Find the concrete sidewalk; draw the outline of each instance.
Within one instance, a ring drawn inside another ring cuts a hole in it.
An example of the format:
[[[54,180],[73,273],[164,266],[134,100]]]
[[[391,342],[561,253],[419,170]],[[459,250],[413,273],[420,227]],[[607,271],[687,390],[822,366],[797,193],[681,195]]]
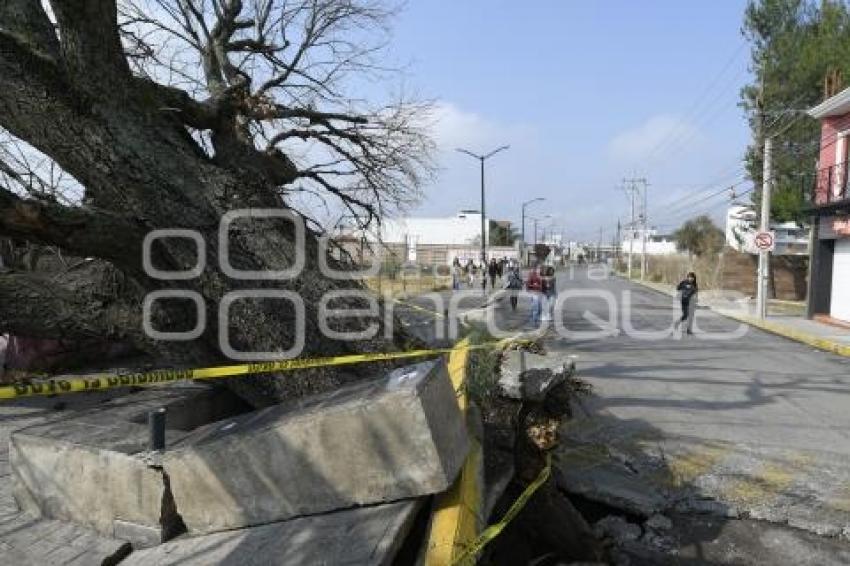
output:
[[[700,306],[704,306],[719,314],[750,325],[765,331],[826,351],[840,355],[850,357],[850,330],[799,316],[784,314],[772,314],[761,320],[755,313],[755,307],[751,301],[731,301],[721,292],[707,291],[700,294]],[[669,285],[643,281],[633,279],[631,282],[674,297],[676,292],[673,286]]]

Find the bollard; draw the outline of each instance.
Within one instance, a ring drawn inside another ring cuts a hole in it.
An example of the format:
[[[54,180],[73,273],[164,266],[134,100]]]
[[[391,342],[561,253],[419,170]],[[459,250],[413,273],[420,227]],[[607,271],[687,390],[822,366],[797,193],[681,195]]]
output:
[[[166,412],[166,408],[159,408],[148,413],[148,420],[150,435],[150,449],[153,451],[160,451],[165,449],[165,434]]]

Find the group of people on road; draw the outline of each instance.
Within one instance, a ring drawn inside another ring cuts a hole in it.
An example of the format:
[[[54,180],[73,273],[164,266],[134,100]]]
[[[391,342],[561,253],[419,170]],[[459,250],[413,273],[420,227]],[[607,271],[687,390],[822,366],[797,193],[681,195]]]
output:
[[[497,279],[502,282],[503,289],[508,292],[509,302],[512,311],[516,311],[520,292],[525,289],[530,295],[531,303],[530,324],[535,327],[544,322],[552,320],[555,301],[557,294],[557,282],[555,276],[555,268],[551,266],[533,267],[524,281],[519,265],[515,260],[500,260],[492,259],[481,272],[484,288],[488,277],[491,289],[495,289]],[[680,298],[682,314],[673,327],[677,330],[683,328],[687,335],[693,335],[693,323],[697,305],[698,289],[696,274],[690,271],[676,288]],[[470,259],[465,268],[461,267],[459,259],[455,258],[452,268],[453,290],[460,290],[460,282],[464,274],[469,277],[469,285],[472,289],[477,269]]]
[[[555,297],[557,293],[557,285],[554,267],[548,266],[532,268],[526,281],[523,280],[519,266],[511,266],[504,284],[504,289],[508,292],[509,300],[512,311],[516,311],[518,303],[519,293],[523,289],[530,294],[531,302],[531,308],[530,321],[533,326],[537,326],[543,321],[551,320]]]
[[[474,288],[478,275],[482,278],[481,283],[481,287],[486,288],[488,278],[489,280],[491,289],[495,289],[497,279],[502,282],[506,271],[518,266],[515,260],[504,257],[500,259],[491,258],[489,262],[484,265],[477,264],[470,258],[463,264],[460,259],[456,257],[453,261],[451,270],[452,278],[452,286],[453,290],[460,290],[463,281],[466,281],[469,288]]]

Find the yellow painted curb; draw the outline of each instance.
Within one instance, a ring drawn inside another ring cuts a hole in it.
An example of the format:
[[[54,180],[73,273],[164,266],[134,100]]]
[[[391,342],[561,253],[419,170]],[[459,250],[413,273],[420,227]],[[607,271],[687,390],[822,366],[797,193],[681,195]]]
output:
[[[850,345],[846,345],[827,339],[793,329],[781,324],[763,320],[753,317],[726,312],[718,311],[714,311],[722,315],[750,325],[765,331],[790,339],[806,344],[815,348],[837,354],[843,356],[850,357]]]
[[[458,477],[450,489],[446,492],[437,496],[432,517],[424,562],[426,566],[446,566],[454,563],[477,537],[481,526],[480,514],[482,495],[481,477],[483,462],[483,451],[479,440],[471,437],[469,453]],[[449,355],[448,370],[454,388],[458,393],[457,398],[460,409],[465,418],[468,408],[468,399],[463,386],[470,348],[469,339],[464,339],[457,344]]]

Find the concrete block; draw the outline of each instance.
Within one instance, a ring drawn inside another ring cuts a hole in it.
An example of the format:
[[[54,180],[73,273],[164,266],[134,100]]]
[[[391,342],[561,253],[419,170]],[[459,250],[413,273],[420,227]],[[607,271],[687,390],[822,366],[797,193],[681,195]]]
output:
[[[571,362],[565,362],[563,356],[546,356],[520,350],[507,350],[503,355],[499,385],[503,396],[515,399],[534,397],[533,391],[523,391],[523,375],[529,370],[535,369],[550,370],[554,373],[562,373]]]
[[[159,532],[159,522],[164,485],[161,473],[131,455],[116,451],[55,440],[34,434],[19,432],[12,435],[10,442],[10,457],[16,498],[22,509],[51,518],[62,519],[88,526],[105,536],[118,536],[130,534],[126,530],[116,533],[115,520],[132,523]],[[135,542],[146,542],[150,538],[146,535],[142,540],[127,538]],[[80,427],[80,423],[73,423],[68,428]]]
[[[21,509],[42,517],[70,521],[93,529],[102,535],[124,539],[142,546],[160,542],[161,527],[160,522],[164,490],[163,473],[150,465],[145,417],[148,410],[189,399],[199,399],[209,394],[209,388],[200,385],[182,384],[160,389],[151,389],[111,400],[101,405],[69,413],[51,421],[27,427],[12,433],[9,442],[9,455],[14,497]],[[167,430],[167,440],[171,444],[186,435],[187,431]]]
[[[421,505],[421,500],[408,500],[387,504],[332,512],[328,514],[297,518],[282,522],[192,537],[183,537],[156,547],[135,551],[121,562],[121,566],[179,565],[184,566],[279,566],[324,564],[337,566],[386,565],[395,564],[394,560],[407,535]]]
[[[422,363],[394,370],[384,378],[355,384],[328,395],[309,398],[243,415],[198,429],[165,454],[163,461],[179,513],[191,533],[204,533],[278,521],[297,516],[317,514],[332,510],[423,496],[447,490],[461,468],[469,447],[467,432],[443,360]]]

